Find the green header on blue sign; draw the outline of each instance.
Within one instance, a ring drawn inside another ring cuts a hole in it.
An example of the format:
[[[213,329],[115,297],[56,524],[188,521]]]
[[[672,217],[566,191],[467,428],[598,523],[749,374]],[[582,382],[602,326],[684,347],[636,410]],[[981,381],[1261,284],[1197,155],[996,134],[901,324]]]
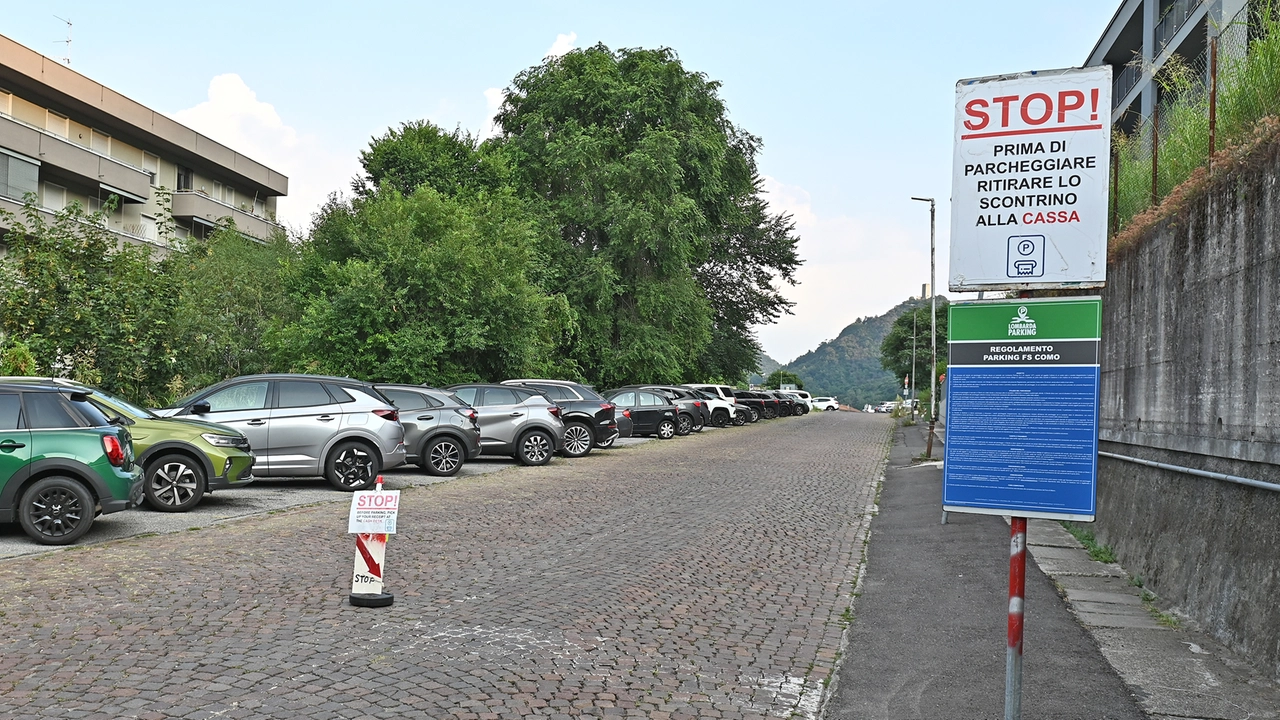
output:
[[[1017,299],[1013,300],[956,302],[949,305],[949,342],[971,341],[1096,339],[1100,338],[1101,318],[1101,299],[1097,297],[1078,298]]]

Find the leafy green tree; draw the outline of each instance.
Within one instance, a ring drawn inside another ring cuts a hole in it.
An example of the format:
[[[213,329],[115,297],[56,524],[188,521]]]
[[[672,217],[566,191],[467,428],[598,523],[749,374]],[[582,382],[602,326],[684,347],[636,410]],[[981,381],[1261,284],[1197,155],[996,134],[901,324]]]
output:
[[[755,368],[759,346],[749,328],[787,311],[791,305],[774,286],[775,278],[790,284],[800,262],[790,219],[770,214],[761,196],[755,161],[761,142],[730,123],[717,83],[685,69],[671,49],[612,49],[599,45],[545,61],[517,76],[497,117],[502,133],[492,144],[507,159],[520,192],[539,201],[561,246],[546,248],[549,287],[562,290],[580,316],[576,333],[561,351],[596,382],[675,381],[715,376],[738,379]]]
[[[138,402],[155,402],[164,399],[179,356],[170,325],[174,294],[172,281],[145,245],[119,244],[106,228],[103,214],[115,209],[112,201],[101,213],[90,214],[74,203],[47,221],[31,201],[20,217],[7,213],[0,220],[10,228],[4,238],[9,250],[0,263],[0,328],[10,341],[19,341],[29,348],[39,373],[67,377],[97,385]]]
[[[937,308],[937,324],[938,354],[937,360],[931,363],[930,307],[927,303],[908,311],[896,319],[881,344],[881,365],[896,376],[899,382],[913,372],[917,373],[916,389],[928,388],[930,384],[928,372],[931,364],[939,374],[945,370],[947,359],[947,308],[949,304],[944,298],[939,297]],[[915,370],[912,369],[913,334],[915,351]]]
[[[297,317],[297,299],[287,294],[280,279],[285,264],[296,255],[296,248],[282,231],[262,243],[247,239],[233,228],[224,228],[203,239],[183,239],[164,262],[177,296],[170,323],[172,335],[184,352],[177,355],[170,391],[175,396],[234,376],[275,370],[278,351],[272,344],[284,324]]]
[[[388,185],[409,196],[421,185],[428,185],[444,195],[454,195],[482,190],[495,190],[508,185],[509,174],[501,157],[494,153],[480,151],[478,139],[460,128],[449,133],[427,121],[416,121],[403,124],[374,139],[359,156],[366,175],[353,182],[353,188],[360,196],[368,196],[384,185]]]
[[[437,384],[502,378],[555,371],[548,350],[572,329],[573,318],[563,297],[545,295],[528,279],[539,228],[527,219],[524,203],[507,193],[481,193],[472,198],[448,197],[423,184],[407,196],[388,184],[367,196],[347,202],[331,200],[322,210],[298,256],[288,261],[284,278],[288,292],[299,305],[298,318],[281,329],[279,347],[290,353],[286,363],[293,369],[390,381]]]
[[[798,375],[789,371],[780,368],[769,375],[766,379],[765,384],[767,388],[774,389],[778,389],[784,384],[794,384],[797,389],[804,390],[804,384]]]

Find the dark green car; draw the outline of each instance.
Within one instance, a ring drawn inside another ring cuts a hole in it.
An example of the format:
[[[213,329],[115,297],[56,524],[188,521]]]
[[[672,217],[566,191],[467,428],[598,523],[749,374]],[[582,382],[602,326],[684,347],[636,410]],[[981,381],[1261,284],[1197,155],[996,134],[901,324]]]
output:
[[[132,441],[128,429],[112,424],[99,409],[89,402],[87,393],[49,383],[0,383],[0,522],[19,522],[26,533],[41,544],[62,545],[73,543],[88,531],[96,515],[121,511],[137,505],[142,497],[142,476],[134,462]]]
[[[132,437],[136,461],[143,469],[145,504],[154,509],[169,512],[183,512],[195,507],[209,491],[249,485],[254,479],[251,472],[255,460],[246,437],[232,428],[209,422],[161,418],[144,409],[96,389],[69,380],[11,377],[0,378],[0,382],[27,383],[43,383],[81,391],[87,394],[87,400],[116,423],[128,427]]]

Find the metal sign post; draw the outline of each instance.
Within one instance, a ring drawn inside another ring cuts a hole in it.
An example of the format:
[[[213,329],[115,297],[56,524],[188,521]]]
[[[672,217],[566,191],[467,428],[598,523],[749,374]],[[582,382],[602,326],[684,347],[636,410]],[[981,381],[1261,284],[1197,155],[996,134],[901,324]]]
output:
[[[950,306],[950,355],[947,387],[948,435],[944,450],[944,524],[947,511],[997,514],[1012,517],[1006,710],[1006,720],[1020,718],[1026,519],[1032,517],[1093,521],[1095,507],[1099,366],[1100,302],[1094,297],[1091,304],[1024,300],[1010,304],[957,304]],[[1099,67],[1027,72],[958,81],[956,88],[953,168],[950,290],[958,291],[1103,288],[1106,279],[1108,182],[1110,159],[1111,67]]]
[[[1096,297],[1080,298],[999,300],[953,303],[949,309],[950,362],[947,376],[948,440],[944,447],[943,511],[1011,516],[1005,720],[1021,718],[1022,657],[1025,597],[1026,539],[1028,517],[1092,522],[1096,511],[1097,426],[1099,413],[1101,300]]]

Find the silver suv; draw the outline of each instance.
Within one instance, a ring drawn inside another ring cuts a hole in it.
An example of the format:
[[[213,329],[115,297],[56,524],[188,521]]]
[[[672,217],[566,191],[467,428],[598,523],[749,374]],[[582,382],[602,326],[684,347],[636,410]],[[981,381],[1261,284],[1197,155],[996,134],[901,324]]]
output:
[[[352,491],[371,487],[381,470],[405,463],[404,431],[395,406],[369,383],[343,378],[300,374],[272,374],[236,377],[210,386],[155,412],[164,417],[196,418],[229,426],[246,435],[257,458],[253,473],[259,477],[311,477],[323,474],[337,489]]]
[[[525,465],[542,465],[548,463],[553,454],[563,448],[565,427],[560,417],[561,408],[543,394],[531,388],[509,386],[498,384],[464,384],[447,388],[477,411],[480,430],[481,455],[511,455]]]
[[[449,391],[421,386],[393,384],[377,384],[377,389],[393,402],[402,413],[401,422],[404,427],[409,462],[415,463],[434,476],[451,476],[457,474],[464,463],[480,455],[480,431],[477,412]]]

